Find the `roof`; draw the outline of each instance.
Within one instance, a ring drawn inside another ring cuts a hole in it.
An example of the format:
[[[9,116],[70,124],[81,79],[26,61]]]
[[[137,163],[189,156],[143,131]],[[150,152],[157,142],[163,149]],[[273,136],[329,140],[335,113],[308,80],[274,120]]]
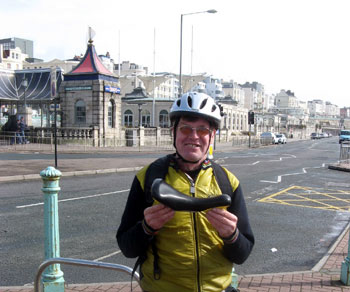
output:
[[[123,99],[124,100],[126,101],[138,99],[145,99],[149,98],[149,97],[144,89],[140,87],[136,87],[131,93],[127,93]]]
[[[24,96],[28,101],[43,101],[51,100],[51,70],[49,67],[48,69],[31,69],[11,71],[7,70],[0,70],[0,100],[8,100],[15,101],[24,100]],[[62,71],[58,68],[56,71],[57,85],[58,89],[60,85],[62,80]],[[22,81],[27,78],[28,83],[27,88],[24,87]]]
[[[70,72],[64,75],[66,80],[88,80],[101,79],[113,81],[118,81],[118,78],[104,66],[102,62],[98,56],[96,52],[95,47],[92,43],[92,40],[90,40],[86,51],[84,56],[78,65]]]

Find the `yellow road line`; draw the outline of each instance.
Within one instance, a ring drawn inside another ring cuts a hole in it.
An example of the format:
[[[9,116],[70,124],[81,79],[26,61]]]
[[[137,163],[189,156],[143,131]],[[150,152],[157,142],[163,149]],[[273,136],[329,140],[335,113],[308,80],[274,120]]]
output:
[[[331,198],[335,201],[339,201],[349,203],[350,201],[350,200],[343,199],[337,198],[339,197],[330,196],[330,194],[328,193],[315,192],[314,194],[316,194]]]
[[[333,208],[337,210],[339,210],[339,208],[331,205],[329,204],[324,203],[313,199],[311,199],[297,195],[293,195],[295,196],[300,198],[300,197],[305,199],[305,201],[312,202],[318,204],[323,205],[331,209],[333,209]],[[310,207],[312,207],[311,205]]]
[[[342,190],[337,190],[331,189],[327,192],[323,192],[319,191],[319,188],[315,189],[308,187],[296,186],[292,186],[285,189],[258,200],[258,202],[269,203],[274,203],[283,205],[303,207],[319,209],[330,210],[339,210],[350,211],[350,205],[349,207],[350,199],[350,193]],[[332,202],[340,202],[346,204],[339,206],[335,206],[330,203]],[[314,204],[316,206],[303,205],[303,201],[305,204],[306,202]],[[313,199],[308,196],[318,196],[321,197],[317,199]],[[343,198],[344,195],[348,195],[349,199]],[[295,194],[294,191],[301,191]],[[277,198],[281,196],[284,198]],[[338,195],[342,197],[338,197]]]

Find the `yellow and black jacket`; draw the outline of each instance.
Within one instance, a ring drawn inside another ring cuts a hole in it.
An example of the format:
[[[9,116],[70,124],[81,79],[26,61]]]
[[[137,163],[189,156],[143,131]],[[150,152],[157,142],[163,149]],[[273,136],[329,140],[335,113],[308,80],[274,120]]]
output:
[[[139,257],[143,260],[140,267],[141,281],[141,286],[144,291],[155,292],[165,291],[170,292],[208,292],[215,291],[220,292],[229,286],[231,282],[231,274],[233,263],[240,264],[246,260],[250,253],[254,244],[254,237],[249,222],[245,203],[239,182],[233,174],[225,169],[232,187],[232,204],[226,209],[238,217],[238,225],[239,235],[234,243],[226,243],[217,233],[206,218],[205,212],[176,212],[174,217],[153,236],[145,233],[142,223],[144,218],[143,211],[150,205],[147,201],[145,190],[145,178],[148,166],[138,172],[133,182],[120,226],[117,233],[117,239],[120,249],[126,257]],[[221,191],[213,172],[210,161],[205,161],[194,182],[186,174],[177,168],[174,161],[168,165],[168,171],[165,177],[167,183],[182,193],[200,198],[219,195]],[[155,254],[160,271],[160,275],[155,275],[154,260]]]

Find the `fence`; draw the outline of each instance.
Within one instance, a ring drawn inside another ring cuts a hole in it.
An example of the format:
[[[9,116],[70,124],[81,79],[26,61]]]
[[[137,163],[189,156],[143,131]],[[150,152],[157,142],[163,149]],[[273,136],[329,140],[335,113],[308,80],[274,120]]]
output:
[[[123,129],[121,132],[121,137],[113,136],[103,137],[98,128],[81,127],[79,128],[57,128],[57,148],[81,151],[90,151],[94,149],[102,150],[116,150],[139,151],[148,149],[169,150],[173,149],[170,129],[150,128],[140,128]],[[46,150],[54,150],[55,142],[53,128],[36,128],[26,132],[24,137],[18,132],[2,132],[0,135],[0,145],[5,146],[9,146],[15,149]]]
[[[173,150],[173,140],[172,133],[170,128],[130,128],[122,129],[119,137],[111,135],[104,137],[98,127],[60,128],[57,128],[57,143],[58,151],[62,151],[66,150],[73,151],[110,151],[142,151]],[[42,150],[53,151],[55,146],[54,129],[50,127],[38,127],[25,132],[25,139],[21,136],[19,132],[2,132],[0,135],[0,145],[8,146],[14,149]],[[222,145],[237,147],[258,147],[272,144],[272,140],[261,139],[255,136],[241,136],[229,135],[223,129],[221,133],[216,135],[215,146]]]

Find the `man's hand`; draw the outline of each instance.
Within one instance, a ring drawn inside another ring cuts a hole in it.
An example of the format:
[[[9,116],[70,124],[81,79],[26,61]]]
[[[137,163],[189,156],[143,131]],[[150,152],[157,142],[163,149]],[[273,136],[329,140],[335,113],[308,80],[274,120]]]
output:
[[[220,237],[225,238],[230,237],[235,231],[237,227],[237,224],[238,218],[234,215],[226,210],[221,209],[217,208],[213,208],[206,213],[206,216],[208,220],[217,231]]]
[[[157,230],[161,229],[164,225],[166,223],[174,216],[175,212],[175,211],[166,206],[162,204],[159,204],[149,207],[144,210],[144,219],[147,224],[148,225],[155,230]]]

